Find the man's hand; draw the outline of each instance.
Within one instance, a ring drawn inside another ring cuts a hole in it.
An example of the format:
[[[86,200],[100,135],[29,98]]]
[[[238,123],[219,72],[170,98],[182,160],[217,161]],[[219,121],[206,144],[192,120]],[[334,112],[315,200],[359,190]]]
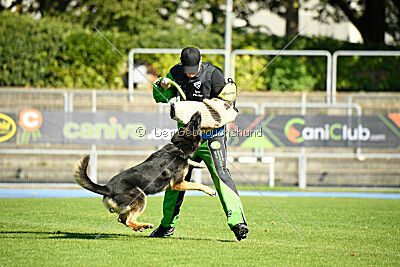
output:
[[[161,81],[161,87],[165,90],[169,88],[170,86],[169,81],[172,81],[168,78],[163,78]]]
[[[170,99],[169,102],[170,103],[174,103],[178,102],[177,99],[177,97],[174,97]]]

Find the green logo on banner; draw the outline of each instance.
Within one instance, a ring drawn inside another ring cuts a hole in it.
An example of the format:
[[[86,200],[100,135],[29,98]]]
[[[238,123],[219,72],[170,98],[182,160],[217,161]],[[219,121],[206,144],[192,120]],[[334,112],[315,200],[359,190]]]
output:
[[[267,137],[263,136],[262,132],[260,131],[259,130],[256,134],[249,137],[241,144],[241,147],[248,148],[274,148],[275,146]]]

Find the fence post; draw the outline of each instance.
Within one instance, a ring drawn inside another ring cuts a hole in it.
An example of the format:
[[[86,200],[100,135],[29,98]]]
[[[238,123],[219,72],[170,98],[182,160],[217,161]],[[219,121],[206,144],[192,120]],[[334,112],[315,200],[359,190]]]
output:
[[[307,160],[304,147],[302,147],[301,155],[299,156],[298,169],[299,188],[301,189],[305,189],[307,185],[306,172],[307,174]]]
[[[97,183],[97,159],[98,155],[96,150],[96,146],[97,145],[93,144],[92,145],[90,157],[90,176],[93,182],[96,183]],[[95,114],[96,114],[97,110],[97,97],[96,90],[92,90],[92,113]]]
[[[261,159],[262,163],[268,163],[269,167],[269,187],[272,188],[275,186],[275,176],[274,178],[275,170],[275,158],[273,157],[264,157]]]
[[[97,95],[96,90],[92,90],[92,113],[96,113],[97,109]]]
[[[303,147],[301,147],[301,154],[299,157],[298,170],[299,188],[303,189],[306,188],[306,183],[307,185],[306,178],[307,163],[306,156],[306,149],[303,145]],[[301,115],[304,116],[306,115],[306,105],[307,107],[306,94],[304,93],[302,93],[301,100]]]
[[[92,145],[92,147],[90,155],[90,176],[91,180],[95,183],[97,183],[97,158],[96,145]]]
[[[73,110],[73,102],[74,92],[72,92],[70,91],[68,95],[68,112],[72,112]]]
[[[69,110],[68,104],[69,102],[68,92],[63,92],[64,102],[64,112],[68,112]]]
[[[225,55],[224,64],[224,75],[226,81],[230,76],[230,68],[231,64],[230,64],[232,33],[232,18],[233,4],[233,0],[227,0],[226,3],[226,8],[225,29],[225,48],[224,57]]]
[[[202,173],[202,169],[198,168],[193,168],[193,174],[194,182],[197,183],[202,183],[202,179],[201,175]]]

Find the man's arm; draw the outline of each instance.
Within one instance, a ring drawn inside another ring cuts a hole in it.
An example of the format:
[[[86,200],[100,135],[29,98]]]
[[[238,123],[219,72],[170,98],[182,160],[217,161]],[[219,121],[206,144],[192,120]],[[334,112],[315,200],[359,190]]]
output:
[[[168,101],[172,98],[176,96],[176,93],[177,89],[173,86],[171,86],[167,89],[163,89],[163,88],[160,83],[163,78],[164,77],[160,77],[157,81],[153,83],[153,97],[157,103],[161,102],[164,103],[168,103]],[[167,78],[168,78],[174,81],[174,79],[172,76],[171,71],[167,74]]]
[[[211,98],[219,98],[218,96],[221,92],[225,85],[225,80],[221,70],[217,68],[213,71],[213,72],[211,76]]]

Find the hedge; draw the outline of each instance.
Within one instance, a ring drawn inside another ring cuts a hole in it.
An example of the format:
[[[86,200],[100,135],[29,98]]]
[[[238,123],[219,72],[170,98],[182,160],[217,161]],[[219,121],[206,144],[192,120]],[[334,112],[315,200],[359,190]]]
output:
[[[127,71],[127,63],[97,32],[53,19],[44,19],[36,20],[28,16],[13,14],[4,10],[0,15],[0,63],[2,67],[0,74],[0,86],[115,89],[124,87],[123,79]],[[246,90],[303,91],[325,90],[326,72],[326,59],[322,57],[298,57],[280,56],[259,75]],[[339,59],[338,91],[400,91],[398,76],[400,72],[400,57],[344,57]],[[174,30],[168,31],[149,30],[134,36],[116,32],[103,32],[126,56],[133,47],[162,48],[182,48],[189,45],[207,49],[224,47],[223,37],[211,31],[189,30],[181,26],[174,25]],[[233,49],[281,49],[290,41],[290,37],[284,38],[257,33],[249,34],[234,32],[232,41]],[[385,49],[397,49],[392,47],[367,47],[326,38],[314,38],[298,37],[287,49],[313,49],[334,51],[338,50]],[[236,79],[239,87],[243,86],[272,60],[272,56],[243,56],[236,57]],[[171,66],[179,62],[179,55],[164,55],[135,55],[135,63],[148,65],[157,76],[165,76]],[[202,59],[223,68],[224,57],[220,55],[204,55]]]

